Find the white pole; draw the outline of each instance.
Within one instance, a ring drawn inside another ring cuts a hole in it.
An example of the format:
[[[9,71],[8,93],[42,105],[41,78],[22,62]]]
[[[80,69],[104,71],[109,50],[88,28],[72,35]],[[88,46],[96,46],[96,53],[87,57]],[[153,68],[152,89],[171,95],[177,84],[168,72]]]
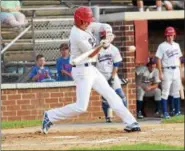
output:
[[[29,26],[22,32],[13,40],[1,51],[1,55],[11,46],[21,37],[31,28],[31,25]]]

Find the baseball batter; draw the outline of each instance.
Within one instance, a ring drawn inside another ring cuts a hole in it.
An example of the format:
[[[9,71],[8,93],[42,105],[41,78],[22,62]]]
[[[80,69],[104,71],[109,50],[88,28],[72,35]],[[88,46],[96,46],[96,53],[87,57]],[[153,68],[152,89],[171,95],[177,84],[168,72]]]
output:
[[[106,47],[104,47],[101,49],[99,54],[98,54],[96,66],[98,69],[104,76],[108,82],[109,84],[115,91],[122,100],[124,105],[127,106],[127,101],[124,93],[121,86],[121,80],[119,79],[117,74],[119,65],[122,60],[122,58],[118,49],[118,48],[111,44]],[[110,123],[111,122],[112,114],[112,110],[109,105],[107,101],[103,96],[102,98],[102,109],[103,109],[106,121],[106,122]],[[100,40],[106,39],[106,36],[112,36],[112,27],[108,24],[103,24],[100,28]]]
[[[158,62],[159,76],[162,81],[162,99],[161,99],[163,115],[164,118],[170,118],[170,117],[167,110],[167,99],[169,95],[173,97],[175,105],[175,114],[178,115],[179,115],[180,111],[180,98],[179,91],[181,87],[181,81],[180,62],[180,58],[182,55],[180,47],[178,43],[174,42],[174,39],[176,35],[176,32],[174,28],[172,27],[167,27],[165,31],[165,33],[166,41],[160,44],[158,48],[156,54],[157,59],[158,57]]]
[[[75,103],[64,106],[64,107],[52,109],[45,112],[42,124],[42,133],[47,134],[49,129],[52,124],[58,121],[70,118],[86,112],[88,107],[91,90],[92,88],[102,95],[108,102],[117,115],[118,115],[127,126],[123,129],[128,132],[135,131],[140,131],[140,127],[136,120],[126,107],[123,104],[121,99],[109,85],[107,81],[103,75],[98,71],[98,69],[91,64],[91,59],[87,58],[78,65],[73,65],[72,70],[72,76],[76,84],[76,97],[77,99]],[[87,7],[82,6],[82,7],[77,8],[74,14],[74,21],[75,25],[72,27],[69,39],[70,41],[71,61],[86,52],[92,50],[96,44],[96,39],[90,31],[86,30],[93,20],[93,14],[91,8]],[[101,50],[99,46],[94,54],[89,55],[89,57],[94,57]],[[101,42],[104,46],[108,46],[108,41],[104,40],[105,41]]]

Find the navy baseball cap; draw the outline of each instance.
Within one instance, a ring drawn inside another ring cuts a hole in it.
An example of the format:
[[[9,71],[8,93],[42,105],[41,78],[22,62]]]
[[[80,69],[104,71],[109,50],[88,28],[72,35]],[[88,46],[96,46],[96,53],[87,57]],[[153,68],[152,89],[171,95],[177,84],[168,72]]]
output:
[[[155,57],[150,57],[148,62],[147,65],[154,64],[158,63],[157,62],[157,58]]]

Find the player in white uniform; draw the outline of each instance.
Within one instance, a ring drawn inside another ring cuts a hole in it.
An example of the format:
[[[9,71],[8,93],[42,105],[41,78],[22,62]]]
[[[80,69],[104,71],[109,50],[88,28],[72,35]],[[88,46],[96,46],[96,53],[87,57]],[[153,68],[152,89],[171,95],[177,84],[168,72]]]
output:
[[[180,103],[174,101],[176,100],[173,98],[174,97],[170,95],[168,98],[170,110],[170,116],[180,115]],[[181,80],[183,89],[184,91],[184,81],[185,83],[184,76],[184,57],[182,57],[180,58],[181,66]],[[179,108],[179,111],[177,115],[175,112],[175,103],[179,103],[176,105],[176,108]],[[173,88],[171,86],[171,92]],[[180,98],[180,93],[179,96],[176,96]]]
[[[180,111],[180,98],[179,91],[181,87],[181,81],[180,62],[180,58],[182,55],[180,47],[178,43],[174,42],[174,39],[176,35],[176,32],[174,28],[172,27],[167,27],[165,31],[166,41],[160,44],[158,48],[156,54],[157,59],[158,57],[158,62],[159,76],[162,81],[162,99],[161,99],[163,115],[164,118],[170,118],[170,117],[167,110],[167,100],[169,95],[171,95],[173,97],[175,105],[175,114],[178,115]]]
[[[58,121],[70,118],[81,114],[87,111],[91,90],[92,88],[102,95],[108,102],[117,115],[118,115],[127,126],[123,129],[128,132],[135,131],[140,131],[140,127],[136,120],[126,107],[123,104],[121,99],[109,85],[107,81],[103,75],[99,72],[97,68],[92,65],[91,60],[93,59],[87,59],[95,56],[101,50],[99,46],[97,50],[86,59],[77,65],[73,65],[72,70],[72,76],[76,84],[76,102],[65,106],[60,108],[50,109],[52,110],[45,111],[43,120],[42,125],[42,133],[47,134],[49,129],[52,124]],[[88,27],[93,20],[93,16],[92,11],[89,7],[82,6],[82,7],[77,8],[74,14],[74,21],[75,25],[72,28],[69,39],[70,40],[71,62],[76,58],[86,52],[91,50],[96,44],[96,40],[90,31],[86,31]],[[104,46],[108,45],[108,41],[104,40],[105,41],[101,42]]]
[[[127,106],[127,101],[124,93],[121,86],[121,80],[119,79],[117,74],[119,65],[122,60],[122,58],[118,49],[118,48],[111,44],[106,47],[101,48],[100,52],[97,57],[97,61],[96,66],[98,69],[104,76],[110,85],[120,97],[122,100],[124,105]],[[112,114],[112,110],[109,105],[107,101],[103,96],[102,98],[102,108],[104,112],[105,118],[107,123],[109,123],[111,122]],[[103,24],[100,28],[100,40],[106,39],[106,36],[112,36],[112,27],[108,24]]]
[[[157,68],[156,67],[156,59],[154,58],[150,58],[149,61],[146,66],[140,66],[136,68],[136,89],[137,107],[137,117],[139,118],[143,118],[142,110],[143,106],[143,102],[144,96],[149,97],[153,97],[154,95],[154,98],[156,105],[155,113],[158,117],[160,113],[161,90],[159,88],[159,83],[161,82],[159,78],[159,72]]]

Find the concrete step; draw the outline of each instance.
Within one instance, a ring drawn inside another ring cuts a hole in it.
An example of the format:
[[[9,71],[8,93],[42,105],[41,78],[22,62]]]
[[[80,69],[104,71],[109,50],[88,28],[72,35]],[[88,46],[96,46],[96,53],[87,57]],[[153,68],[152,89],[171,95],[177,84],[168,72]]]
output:
[[[34,1],[30,0],[32,1],[28,0],[23,0],[22,3],[23,6],[34,6],[38,5],[36,6],[50,5],[60,5],[61,4],[59,0],[51,0],[53,1],[49,0],[43,0],[37,1],[39,0],[32,0]]]
[[[73,15],[74,11],[74,9],[67,9],[69,8],[61,9],[53,9],[55,8],[48,10],[36,10],[35,15],[37,16],[35,17],[40,16],[59,16],[63,17],[61,16]],[[25,10],[25,9],[22,11],[27,17],[31,17],[32,15],[32,10]]]
[[[25,51],[9,51],[5,52],[3,58],[5,62],[16,61],[34,61],[35,59],[34,52],[32,50],[29,50]]]
[[[68,41],[68,39],[36,39],[35,42],[35,49],[37,50],[44,49],[42,50],[58,49],[61,43],[67,43]],[[33,44],[32,39],[20,39],[15,43],[6,51],[17,51],[22,50],[24,51],[33,50]],[[6,43],[4,44],[8,44],[11,40],[4,40],[2,41]]]
[[[67,38],[69,36],[70,32],[70,30],[66,29],[67,30],[63,29],[65,30],[60,29],[62,30],[54,30],[56,31],[50,30],[43,30],[35,31],[35,36],[37,39],[40,38],[46,38],[50,39],[57,38]],[[18,32],[14,31],[2,31],[1,36],[2,34],[3,39],[7,40],[11,40],[15,38],[18,34]],[[32,39],[32,31],[28,31],[25,35],[24,35],[19,39]]]

